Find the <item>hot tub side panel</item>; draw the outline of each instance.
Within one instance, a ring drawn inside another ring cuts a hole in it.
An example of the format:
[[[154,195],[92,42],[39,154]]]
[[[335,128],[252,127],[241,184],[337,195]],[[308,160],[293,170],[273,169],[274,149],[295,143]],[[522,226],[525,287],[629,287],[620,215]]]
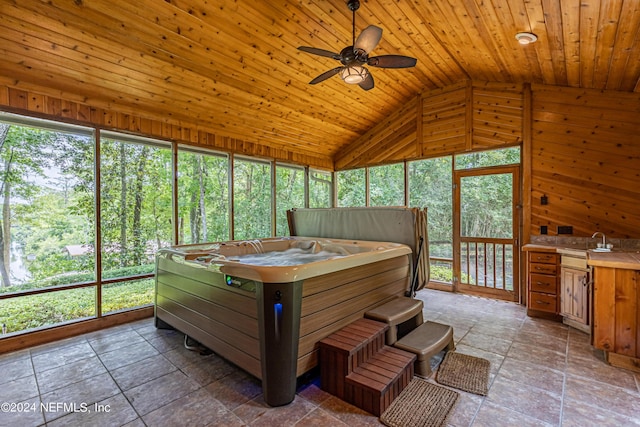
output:
[[[156,272],[156,317],[182,332],[197,340],[216,353],[258,378],[262,379],[255,286],[255,282],[246,282],[242,288],[227,285],[222,274],[189,264],[175,262],[170,258],[158,257]]]
[[[318,342],[350,323],[364,316],[364,313],[372,308],[382,304],[397,296],[403,296],[410,285],[411,268],[411,255],[409,254],[370,264],[366,264],[346,270],[340,271],[304,280],[301,308],[300,333],[298,350],[297,375],[299,376],[318,365]]]

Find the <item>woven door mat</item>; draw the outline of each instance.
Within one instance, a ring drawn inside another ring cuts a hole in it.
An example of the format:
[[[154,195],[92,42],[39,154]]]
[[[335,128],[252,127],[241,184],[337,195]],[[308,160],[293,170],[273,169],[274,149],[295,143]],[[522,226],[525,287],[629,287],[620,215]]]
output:
[[[438,427],[445,426],[448,415],[454,406],[459,396],[459,392],[442,387],[419,378],[415,377],[410,383],[390,405],[380,417],[380,421],[389,427]]]
[[[485,359],[451,351],[446,353],[446,355],[439,368],[436,377],[436,381],[441,384],[476,394],[486,396],[488,392],[489,377],[490,369],[490,362]]]

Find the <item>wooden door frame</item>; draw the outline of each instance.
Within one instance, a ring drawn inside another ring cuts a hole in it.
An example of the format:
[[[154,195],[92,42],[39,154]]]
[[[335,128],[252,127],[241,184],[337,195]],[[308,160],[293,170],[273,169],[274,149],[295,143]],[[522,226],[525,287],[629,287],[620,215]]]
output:
[[[453,292],[462,292],[459,280],[461,272],[461,225],[460,204],[461,200],[460,191],[460,182],[462,177],[504,174],[511,173],[513,178],[512,183],[512,194],[513,216],[512,232],[513,238],[513,301],[518,303],[520,296],[520,273],[521,269],[519,257],[520,257],[520,249],[522,222],[522,217],[521,166],[517,165],[494,166],[481,168],[453,170],[453,245]],[[472,293],[497,298],[501,296],[489,290],[485,292],[470,292],[466,288],[464,293]]]

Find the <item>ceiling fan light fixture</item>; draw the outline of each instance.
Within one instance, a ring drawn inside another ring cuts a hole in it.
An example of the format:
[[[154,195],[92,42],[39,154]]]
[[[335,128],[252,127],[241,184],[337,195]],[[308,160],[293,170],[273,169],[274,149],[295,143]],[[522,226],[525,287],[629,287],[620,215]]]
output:
[[[520,32],[515,35],[516,41],[517,39],[519,43],[523,45],[527,45],[533,43],[537,41],[537,37],[535,34],[528,32]]]
[[[343,69],[341,73],[341,77],[344,82],[348,84],[358,84],[364,81],[368,77],[369,73],[367,69],[362,66],[358,65],[351,65]]]

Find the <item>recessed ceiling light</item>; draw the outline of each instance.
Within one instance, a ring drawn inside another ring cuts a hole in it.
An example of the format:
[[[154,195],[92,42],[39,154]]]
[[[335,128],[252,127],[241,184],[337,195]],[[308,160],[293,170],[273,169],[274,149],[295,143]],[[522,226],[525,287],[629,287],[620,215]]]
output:
[[[527,32],[520,32],[515,35],[515,37],[518,41],[521,44],[526,45],[532,43],[533,43],[537,40],[537,36],[535,34]]]

